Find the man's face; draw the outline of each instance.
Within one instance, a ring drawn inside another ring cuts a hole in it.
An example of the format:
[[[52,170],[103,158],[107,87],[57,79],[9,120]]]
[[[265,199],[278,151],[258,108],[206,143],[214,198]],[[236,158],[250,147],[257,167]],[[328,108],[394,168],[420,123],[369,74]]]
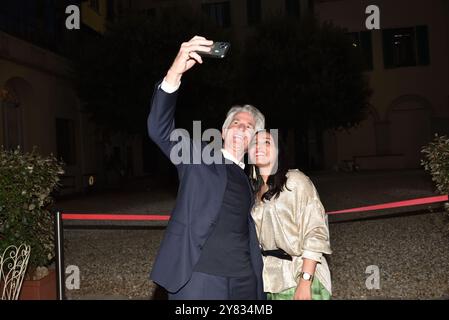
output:
[[[250,142],[254,134],[255,120],[251,114],[247,112],[238,112],[233,118],[230,124],[227,129],[222,132],[222,136],[224,140],[225,149],[232,150],[243,153],[247,151],[249,142]]]

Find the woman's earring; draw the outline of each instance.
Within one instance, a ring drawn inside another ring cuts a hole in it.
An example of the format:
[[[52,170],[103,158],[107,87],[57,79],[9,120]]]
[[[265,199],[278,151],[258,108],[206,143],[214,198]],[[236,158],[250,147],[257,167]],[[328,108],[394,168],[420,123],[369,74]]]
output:
[[[252,171],[252,178],[255,180],[257,180],[257,175],[255,166],[253,164]]]

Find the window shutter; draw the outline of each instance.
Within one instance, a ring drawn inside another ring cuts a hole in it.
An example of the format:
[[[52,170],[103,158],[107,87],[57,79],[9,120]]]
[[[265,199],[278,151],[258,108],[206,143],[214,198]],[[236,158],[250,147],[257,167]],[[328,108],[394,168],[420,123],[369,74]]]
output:
[[[416,29],[417,54],[417,56],[418,65],[429,65],[430,63],[429,43],[428,36],[428,27],[426,26],[417,26]]]
[[[393,47],[393,41],[392,37],[393,31],[389,29],[385,29],[382,33],[383,41],[383,52],[384,66],[387,70],[387,68],[392,68],[393,66],[393,50],[392,45]]]

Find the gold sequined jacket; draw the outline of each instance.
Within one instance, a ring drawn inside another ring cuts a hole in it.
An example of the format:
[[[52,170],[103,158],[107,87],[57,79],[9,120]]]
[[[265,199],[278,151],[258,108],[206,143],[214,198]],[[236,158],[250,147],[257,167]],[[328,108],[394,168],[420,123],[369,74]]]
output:
[[[317,261],[315,276],[331,294],[331,278],[327,262],[323,254],[331,254],[328,221],[327,216],[316,189],[310,179],[297,169],[288,170],[286,188],[281,192],[278,198],[267,201],[257,201],[252,211],[252,215],[256,225],[256,230],[262,250],[269,250],[282,249],[292,256],[292,261],[281,259],[271,256],[263,256],[264,267],[263,271],[264,291],[275,293],[297,286],[296,277],[302,269],[303,257]]]

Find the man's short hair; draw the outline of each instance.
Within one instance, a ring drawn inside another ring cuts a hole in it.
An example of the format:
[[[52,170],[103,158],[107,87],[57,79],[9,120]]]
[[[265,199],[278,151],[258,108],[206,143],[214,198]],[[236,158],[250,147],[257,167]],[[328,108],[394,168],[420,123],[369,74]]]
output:
[[[265,128],[265,118],[263,114],[255,107],[247,104],[242,106],[238,105],[231,107],[231,108],[228,112],[225,120],[223,124],[222,129],[223,131],[229,127],[234,117],[237,113],[244,112],[250,113],[253,117],[255,121],[255,132],[258,132],[257,131]]]

